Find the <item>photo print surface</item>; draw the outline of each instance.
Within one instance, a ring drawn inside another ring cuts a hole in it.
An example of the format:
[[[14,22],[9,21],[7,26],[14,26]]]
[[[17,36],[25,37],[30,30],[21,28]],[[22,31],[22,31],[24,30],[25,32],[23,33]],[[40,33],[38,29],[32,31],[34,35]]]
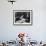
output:
[[[13,13],[14,13],[13,16],[13,24],[31,24],[32,20],[31,22],[32,12],[32,10],[14,10]]]

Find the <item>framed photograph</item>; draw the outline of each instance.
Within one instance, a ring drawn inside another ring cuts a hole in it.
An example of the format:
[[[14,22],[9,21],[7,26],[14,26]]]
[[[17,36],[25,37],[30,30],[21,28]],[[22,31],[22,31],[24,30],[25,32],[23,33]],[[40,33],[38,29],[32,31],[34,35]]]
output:
[[[13,10],[13,24],[16,25],[32,25],[32,10]]]

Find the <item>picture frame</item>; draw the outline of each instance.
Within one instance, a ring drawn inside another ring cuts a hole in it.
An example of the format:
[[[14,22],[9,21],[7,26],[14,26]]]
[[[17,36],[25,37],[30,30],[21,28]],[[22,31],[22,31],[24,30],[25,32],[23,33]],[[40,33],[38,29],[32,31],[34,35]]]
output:
[[[13,25],[32,25],[33,19],[33,11],[31,10],[13,10]]]

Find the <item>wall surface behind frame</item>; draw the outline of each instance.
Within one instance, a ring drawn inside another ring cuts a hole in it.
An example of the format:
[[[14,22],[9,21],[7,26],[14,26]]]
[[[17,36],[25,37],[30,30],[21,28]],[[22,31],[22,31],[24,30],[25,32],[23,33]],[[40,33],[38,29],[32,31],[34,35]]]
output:
[[[41,41],[39,40],[44,40],[42,41],[46,40],[46,0],[17,0],[16,3],[13,4],[13,5],[9,2],[6,1],[8,0],[0,0],[0,41],[3,40],[15,40],[15,38],[16,38],[18,33],[21,32],[27,32],[25,33],[31,34],[31,38],[34,40]],[[14,26],[13,23],[13,10],[31,10],[32,8],[33,12],[33,25],[31,26]]]

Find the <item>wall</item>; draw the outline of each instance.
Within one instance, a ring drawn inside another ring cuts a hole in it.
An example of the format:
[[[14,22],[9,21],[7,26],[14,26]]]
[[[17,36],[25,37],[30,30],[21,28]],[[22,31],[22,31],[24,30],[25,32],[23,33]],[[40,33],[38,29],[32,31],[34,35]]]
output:
[[[0,0],[0,40],[12,40],[10,39],[15,40],[15,38],[16,38],[18,33],[21,32],[25,32],[31,35],[31,38],[34,40],[38,40],[36,41],[44,40],[42,41],[46,40],[46,1],[44,0],[17,0],[16,3],[15,2],[13,6],[10,2],[9,2],[6,0]],[[33,12],[33,25],[31,26],[14,26],[13,23],[13,10],[23,10],[21,9],[26,10],[24,9],[29,10],[31,10],[32,8]]]

